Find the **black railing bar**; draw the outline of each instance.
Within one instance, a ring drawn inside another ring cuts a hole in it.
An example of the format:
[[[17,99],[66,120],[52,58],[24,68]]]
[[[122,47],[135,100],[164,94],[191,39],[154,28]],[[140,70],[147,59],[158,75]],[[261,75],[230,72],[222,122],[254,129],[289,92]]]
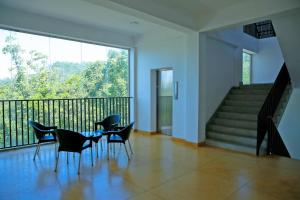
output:
[[[18,122],[17,118],[18,114],[17,116],[17,109],[18,111],[17,107],[17,103],[15,100],[15,127],[16,141],[16,146],[18,146],[18,131],[17,126],[18,128],[17,124]]]
[[[9,102],[9,134],[10,142],[10,146],[12,146],[12,132],[11,127],[12,129],[11,124],[11,120],[12,122],[11,117],[11,102]]]
[[[24,115],[23,110],[23,102],[21,102],[21,133],[22,141],[22,145],[24,145],[24,129],[23,120],[24,122],[23,115]]]
[[[135,97],[125,96],[123,97],[94,97],[78,98],[60,98],[44,99],[8,99],[10,100],[6,99],[0,99],[0,102],[5,101],[5,102],[12,101],[19,101],[17,102],[22,101],[41,101],[56,100],[68,100],[83,99],[105,99],[120,98],[133,98]]]
[[[5,124],[5,111],[4,113],[5,107],[5,102],[2,102],[2,111],[3,109],[2,115],[3,129],[3,148],[5,148],[6,142],[6,134],[5,127],[6,129]]]
[[[67,110],[68,118],[67,116],[68,122],[68,128],[70,131],[70,103],[69,105],[70,100],[67,100],[67,104],[68,108]]]

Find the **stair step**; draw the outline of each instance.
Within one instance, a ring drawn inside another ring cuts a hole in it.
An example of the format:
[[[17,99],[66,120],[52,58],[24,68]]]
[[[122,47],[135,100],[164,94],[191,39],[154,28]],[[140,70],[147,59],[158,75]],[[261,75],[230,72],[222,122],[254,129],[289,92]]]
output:
[[[247,120],[252,121],[257,121],[257,115],[255,114],[246,114],[231,112],[217,112],[216,116],[220,118],[233,119]]]
[[[235,144],[225,142],[221,141],[212,140],[210,139],[206,139],[205,143],[210,146],[217,147],[225,149],[228,149],[234,151],[242,152],[252,154],[256,154],[256,148],[252,147],[243,146]]]
[[[210,132],[207,132],[207,138],[209,139],[221,141],[229,143],[237,144],[243,146],[253,147],[256,148],[257,140],[256,138],[246,137],[239,136],[233,135],[223,134],[225,133],[212,132],[208,131]],[[265,148],[267,144],[266,140],[264,140],[261,146],[264,148]]]
[[[266,98],[266,95],[243,95],[229,94],[226,98],[226,100],[232,100],[247,101],[260,101],[264,102]]]
[[[257,116],[273,84],[254,84],[250,85],[245,85],[237,87],[233,87],[225,98],[223,103],[216,112],[213,119],[208,123],[206,131],[207,138],[206,142],[208,145],[247,153],[256,154],[257,134]],[[261,151],[260,153],[266,153],[267,140],[265,139],[262,144]]]
[[[216,118],[213,120],[213,124],[222,125],[229,127],[244,128],[254,130],[258,129],[257,128],[257,123],[254,121],[237,120],[227,119],[220,118]]]
[[[269,93],[270,89],[246,89],[234,88],[229,92],[232,94],[243,94],[241,95],[246,94],[246,95],[248,94],[261,95],[265,95]]]
[[[224,103],[224,105],[235,106],[246,106],[261,107],[263,103],[262,101],[247,101],[231,100],[225,100]]]
[[[257,137],[257,131],[255,130],[246,129],[231,127],[227,127],[227,126],[211,124],[212,125],[208,125],[207,130],[208,131],[218,132],[228,134],[240,136],[255,138]]]
[[[271,89],[273,85],[273,83],[269,83],[265,84],[256,84],[246,85],[242,85],[236,88],[245,89]]]
[[[236,144],[232,143],[228,143],[223,141],[214,140],[210,139],[206,139],[206,144],[209,146],[211,146],[226,149],[234,151],[242,152],[250,154],[256,154],[256,148],[252,147],[243,146]],[[260,150],[260,155],[266,155],[266,149],[265,147],[261,147]]]
[[[237,113],[250,114],[259,114],[257,113],[261,110],[260,109],[259,107],[244,107],[232,106],[228,106],[224,105],[220,107],[220,111],[225,112],[233,112]]]

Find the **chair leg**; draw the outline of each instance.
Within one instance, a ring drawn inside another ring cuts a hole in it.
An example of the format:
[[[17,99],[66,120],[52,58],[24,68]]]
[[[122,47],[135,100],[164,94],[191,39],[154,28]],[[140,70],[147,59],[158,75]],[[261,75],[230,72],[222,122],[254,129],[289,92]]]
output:
[[[56,153],[57,151],[57,143],[55,141],[54,145],[55,143],[55,152],[54,150],[55,154],[55,157],[57,157]]]
[[[98,143],[99,142],[95,143],[96,149],[97,158],[99,158],[98,151]]]
[[[93,156],[92,145],[91,147],[91,163],[93,167]]]
[[[57,172],[57,168],[59,159],[59,152],[57,152],[56,163],[54,172]]]
[[[109,160],[109,143],[107,143],[107,160]]]
[[[125,142],[124,145],[128,159],[129,161],[130,159],[127,149]]]
[[[33,160],[35,160],[37,154],[39,149],[40,144],[38,142],[38,144],[36,148]]]
[[[130,147],[131,154],[133,154],[133,152],[130,141],[128,138],[129,147]]]
[[[81,152],[79,156],[78,170],[78,174],[80,174],[80,168],[81,156]]]
[[[115,143],[113,143],[113,148],[112,146],[113,150],[113,154],[115,157]]]
[[[103,143],[102,145],[103,141],[101,137],[100,141],[101,139],[100,143],[101,147],[101,151],[103,151]]]

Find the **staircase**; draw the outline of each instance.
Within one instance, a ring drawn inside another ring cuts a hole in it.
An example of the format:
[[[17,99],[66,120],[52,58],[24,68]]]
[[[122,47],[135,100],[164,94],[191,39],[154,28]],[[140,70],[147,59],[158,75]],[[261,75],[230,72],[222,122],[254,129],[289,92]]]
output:
[[[257,116],[273,84],[254,84],[252,85],[246,85],[232,88],[208,123],[206,129],[206,137],[207,135],[206,144],[208,145],[252,154],[256,154],[257,132]],[[283,97],[281,103],[278,108],[281,109],[277,113],[276,118],[280,119],[289,96],[289,91],[288,89]],[[267,139],[266,137],[261,146],[261,154],[265,154],[267,145]]]

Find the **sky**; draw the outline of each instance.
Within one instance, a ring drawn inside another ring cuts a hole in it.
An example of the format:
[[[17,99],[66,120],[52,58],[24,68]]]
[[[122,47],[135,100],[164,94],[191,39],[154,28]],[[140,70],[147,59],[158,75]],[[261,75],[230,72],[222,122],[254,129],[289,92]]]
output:
[[[17,38],[18,42],[22,48],[28,54],[31,50],[35,50],[44,54],[48,56],[48,64],[50,65],[58,61],[64,61],[80,63],[83,62],[100,60],[101,61],[107,61],[107,52],[112,49],[117,51],[118,49],[110,47],[103,46],[84,43],[67,40],[60,39],[41,36],[30,34],[11,31],[0,29],[0,79],[5,79],[11,77],[11,72],[8,70],[11,66],[11,60],[10,55],[4,55],[2,50],[5,45],[5,38],[11,34]]]

